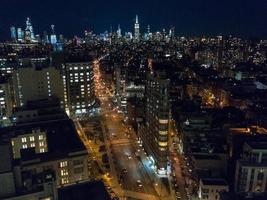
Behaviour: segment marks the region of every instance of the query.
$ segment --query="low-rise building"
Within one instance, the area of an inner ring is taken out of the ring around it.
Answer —
[[[227,183],[224,179],[206,178],[202,178],[204,179],[200,179],[199,185],[199,189],[198,194],[200,200],[219,200],[220,198],[220,193],[223,192],[227,192],[229,191],[229,187]]]
[[[235,191],[238,192],[266,192],[267,190],[267,142],[265,141],[259,142],[248,141],[250,142],[246,142],[243,146],[243,153],[241,159],[238,160],[236,164],[235,181]]]
[[[65,113],[61,118],[40,118],[43,120],[30,120],[18,123],[13,126],[0,129],[1,135],[0,141],[4,142],[11,145],[10,149],[13,161],[12,163],[13,175],[15,178],[15,188],[22,188],[28,181],[26,177],[30,176],[34,176],[39,173],[42,173],[48,170],[52,170],[55,174],[55,182],[58,187],[63,185],[75,183],[79,181],[83,181],[88,180],[90,176],[90,172],[88,169],[88,164],[89,160],[88,153],[85,147],[78,136],[73,121],[68,118]],[[40,112],[37,108],[37,113]]]

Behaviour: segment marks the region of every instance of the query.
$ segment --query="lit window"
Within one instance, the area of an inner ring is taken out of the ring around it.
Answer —
[[[40,153],[44,153],[45,151],[44,147],[43,149],[42,147],[40,150]]]
[[[62,168],[63,167],[67,167],[68,166],[68,162],[67,161],[63,161],[61,162],[60,163],[60,167]]]
[[[35,147],[35,143],[31,143],[30,145],[31,147]]]
[[[69,179],[66,177],[65,177],[61,179],[61,183],[64,184],[68,184],[69,183]]]
[[[159,119],[159,123],[163,124],[167,124],[168,122],[168,120]]]
[[[25,144],[23,144],[22,148],[25,149],[27,149],[27,145]]]
[[[166,142],[160,142],[158,143],[160,147],[165,147],[169,144]]]
[[[30,136],[30,140],[31,142],[35,141],[35,140],[34,136]]]
[[[23,143],[26,143],[27,142],[27,138],[25,137],[23,137],[22,140]]]
[[[39,146],[42,147],[44,146],[44,142],[39,142]]]
[[[164,136],[168,134],[168,132],[166,131],[159,131],[159,134]]]
[[[67,169],[61,169],[60,171],[60,175],[63,176],[68,176],[68,172]]]
[[[12,139],[11,143],[13,147],[14,145],[14,141]]]
[[[43,138],[43,135],[39,135],[39,140],[43,140],[44,136]]]

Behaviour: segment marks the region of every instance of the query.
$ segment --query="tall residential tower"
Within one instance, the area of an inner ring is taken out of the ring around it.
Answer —
[[[145,150],[148,154],[151,161],[156,170],[159,175],[167,175],[167,167],[169,151],[168,146],[169,134],[169,113],[170,109],[169,98],[169,87],[170,81],[166,77],[164,72],[158,72],[156,71],[148,75],[146,83],[146,94],[145,92],[146,100],[145,119],[145,123],[138,131],[138,133],[144,146]]]

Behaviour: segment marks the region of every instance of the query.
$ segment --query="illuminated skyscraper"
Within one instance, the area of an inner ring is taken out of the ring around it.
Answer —
[[[17,31],[18,41],[22,41],[24,36],[24,34],[21,28],[18,28]]]
[[[49,37],[46,31],[43,33],[43,42],[45,43],[49,43]]]
[[[29,42],[33,42],[31,41],[35,40],[35,36],[34,34],[32,25],[29,16],[26,21],[25,37],[25,40]]]
[[[150,34],[150,25],[148,25],[147,28],[147,34]]]
[[[175,31],[175,27],[172,27],[169,31],[169,38],[173,39],[174,37]]]
[[[152,34],[150,29],[150,25],[148,25],[147,28],[147,33],[145,34],[146,36],[146,40],[150,40],[152,38]]]
[[[134,34],[135,40],[137,40],[137,42],[140,38],[140,28],[138,19],[138,15],[136,15],[136,19],[134,27],[134,32],[135,36]]]
[[[118,25],[117,36],[119,38],[121,38],[122,34],[121,36],[121,30],[120,25]]]
[[[10,29],[11,37],[12,41],[16,41],[17,37],[16,29],[13,25]]]
[[[56,44],[57,42],[57,37],[55,33],[55,25],[51,25],[52,35],[51,33],[50,40],[52,45]]]

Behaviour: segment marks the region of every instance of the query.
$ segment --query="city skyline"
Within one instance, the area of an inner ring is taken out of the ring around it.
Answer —
[[[0,40],[6,40],[9,36],[9,28],[12,26],[20,26],[23,18],[30,17],[37,32],[41,33],[46,30],[49,30],[51,24],[55,24],[57,32],[70,37],[76,35],[81,36],[85,30],[92,30],[97,33],[108,31],[112,28],[115,32],[119,23],[123,33],[129,31],[133,32],[133,24],[135,20],[135,15],[139,14],[140,32],[145,32],[148,24],[153,32],[160,31],[164,28],[167,29],[173,26],[176,27],[176,34],[180,36],[202,36],[227,35],[231,34],[236,36],[247,37],[259,37],[264,38],[267,34],[267,30],[264,20],[267,17],[264,11],[267,6],[265,1],[259,0],[255,2],[241,1],[239,0],[234,2],[226,1],[213,3],[212,1],[199,2],[187,1],[188,2],[168,0],[163,4],[159,1],[153,1],[142,2],[138,1],[130,2],[125,2],[118,0],[111,2],[105,2],[104,4],[94,1],[87,2],[82,0],[79,0],[74,4],[60,0],[55,2],[48,0],[44,3],[40,5],[32,0],[26,2],[22,2],[15,0],[3,1],[0,10]]]
[[[163,0],[130,1],[116,0],[111,1],[81,0],[72,1],[64,0],[47,0],[39,2],[35,0],[2,0],[0,10],[0,200],[192,200],[267,200],[267,194],[267,17],[267,1],[257,0],[223,0],[219,1],[203,0]]]

